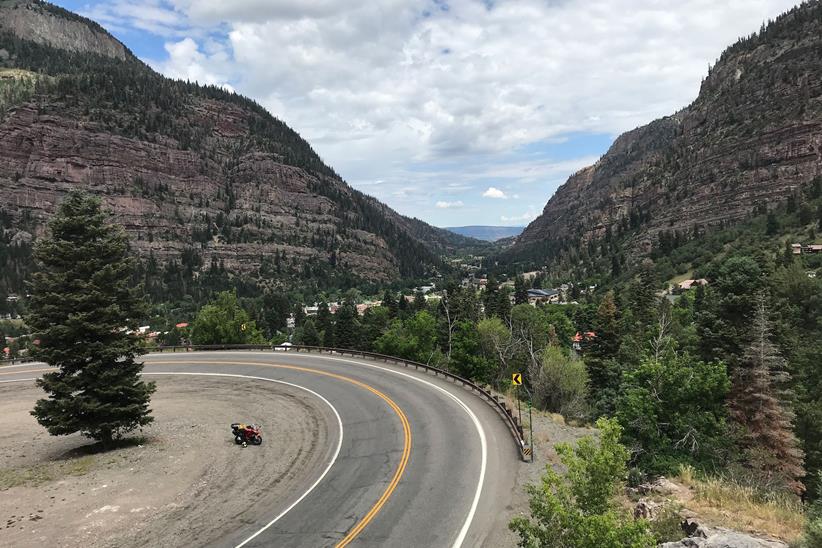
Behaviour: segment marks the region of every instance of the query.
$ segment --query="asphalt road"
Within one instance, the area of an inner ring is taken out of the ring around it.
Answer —
[[[314,397],[322,399],[333,436],[324,452],[323,464],[286,500],[262,500],[251,510],[236,517],[236,526],[217,539],[196,538],[196,543],[217,546],[383,546],[412,547],[491,546],[506,527],[519,458],[510,434],[496,411],[476,395],[441,378],[380,362],[324,355],[271,352],[207,352],[146,355],[145,374],[240,375],[285,382],[312,391]],[[0,382],[36,377],[44,370],[42,363],[0,368]]]

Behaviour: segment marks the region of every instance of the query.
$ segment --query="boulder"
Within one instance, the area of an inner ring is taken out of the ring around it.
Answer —
[[[642,484],[637,487],[638,493],[645,494],[653,493],[663,495],[669,495],[681,492],[684,488],[684,487],[662,476],[651,482]]]
[[[661,544],[659,548],[789,548],[788,545],[780,541],[755,537],[744,533],[727,530],[717,530],[706,538],[696,537],[690,537],[678,541]]]
[[[633,511],[635,519],[644,519],[651,520],[655,519],[662,504],[643,498],[636,503]]]

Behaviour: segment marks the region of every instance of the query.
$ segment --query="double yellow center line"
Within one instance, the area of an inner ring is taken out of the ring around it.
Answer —
[[[369,391],[383,400],[397,415],[402,425],[404,438],[403,450],[399,464],[388,486],[377,501],[336,546],[342,548],[348,546],[376,516],[395,490],[406,469],[410,457],[412,438],[410,424],[404,412],[390,397],[370,385],[349,377],[325,371],[297,366],[256,362],[231,362],[208,360],[199,360],[195,362],[161,361],[151,361],[150,365],[187,365],[208,364],[260,366],[292,370],[324,376],[347,382]],[[54,369],[35,369],[29,370],[0,373],[0,375],[47,372]]]

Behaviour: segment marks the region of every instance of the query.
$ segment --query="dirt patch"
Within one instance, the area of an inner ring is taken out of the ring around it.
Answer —
[[[322,466],[319,448],[328,443],[333,425],[324,404],[302,391],[278,384],[209,377],[165,377],[157,379],[158,389],[151,403],[156,423],[142,430],[135,444],[106,452],[93,452],[89,440],[78,435],[51,438],[29,413],[42,391],[27,383],[0,385],[0,536],[4,545],[39,546],[56,543],[63,547],[96,546],[179,546],[208,543],[252,519],[273,517],[272,510]],[[243,449],[234,444],[228,425],[235,420],[262,423],[264,444]]]

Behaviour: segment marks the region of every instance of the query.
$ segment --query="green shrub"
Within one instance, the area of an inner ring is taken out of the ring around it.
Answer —
[[[810,507],[807,514],[807,522],[804,537],[801,544],[801,548],[817,548],[822,547],[822,499],[817,499]],[[817,486],[817,492],[822,494],[822,472],[818,474]]]
[[[563,477],[548,466],[540,486],[528,486],[531,517],[519,517],[512,520],[508,527],[520,536],[519,546],[530,548],[642,548],[655,546],[655,540],[645,520],[633,520],[615,501],[616,497],[624,488],[628,451],[619,442],[621,428],[615,420],[600,419],[596,426],[600,429],[599,444],[591,437],[582,438],[575,449],[567,444],[558,444],[556,449],[568,472]]]
[[[569,355],[562,347],[550,346],[543,351],[540,367],[537,371],[531,371],[530,376],[533,387],[535,402],[537,406],[562,415],[567,418],[581,418],[587,415],[588,410],[587,401],[589,380],[587,370],[582,361]]]
[[[729,381],[724,365],[719,362],[707,363],[693,360],[686,356],[669,355],[657,360],[648,358],[638,369],[625,375],[616,407],[616,418],[625,429],[623,440],[633,452],[633,462],[647,473],[670,473],[678,469],[680,462],[705,466],[717,459],[725,445],[727,437],[725,397],[729,388]]]

